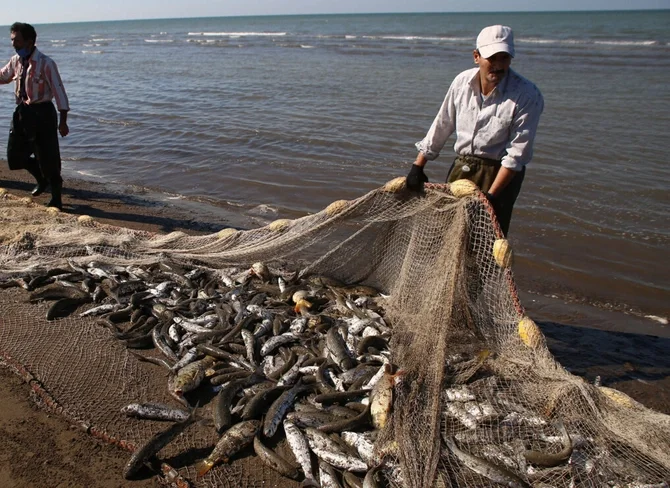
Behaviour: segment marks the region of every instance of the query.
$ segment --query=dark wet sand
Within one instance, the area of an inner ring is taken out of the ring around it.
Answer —
[[[522,304],[526,307],[528,315],[537,321],[546,336],[551,351],[569,371],[590,381],[600,376],[603,385],[619,389],[650,408],[670,415],[670,332],[667,327],[644,319],[615,312],[594,310],[586,305],[572,304],[524,292],[523,286],[519,286]],[[17,488],[50,487],[138,487],[159,486],[155,478],[125,482],[121,473],[129,454],[111,445],[106,445],[83,432],[70,426],[63,420],[36,408],[30,398],[30,387],[8,369],[0,368],[0,486]],[[89,215],[102,222],[129,228],[165,233],[178,230],[193,234],[216,232],[224,227],[248,228],[254,223],[240,216],[211,208],[203,209],[197,206],[153,201],[150,194],[138,194],[131,189],[68,179],[64,193],[65,212]],[[23,172],[10,172],[0,163],[0,186],[18,196],[27,196],[34,185]],[[35,199],[46,203],[48,195]]]

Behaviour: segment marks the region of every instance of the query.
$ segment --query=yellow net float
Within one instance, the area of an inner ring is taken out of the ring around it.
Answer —
[[[60,213],[60,209],[59,209],[56,207],[46,207],[46,212],[53,215]]]
[[[91,223],[93,222],[93,218],[91,216],[87,215],[80,215],[77,219],[77,221],[81,224],[86,224]]]
[[[514,258],[513,250],[507,239],[497,239],[494,244],[493,249],[493,256],[497,264],[502,268],[508,268],[512,266]]]
[[[238,232],[236,229],[232,228],[225,228],[218,232],[217,235],[218,238],[221,239],[228,237]]]
[[[533,320],[526,316],[520,320],[518,327],[518,334],[524,344],[529,347],[535,349],[542,345],[543,341],[543,334]]]
[[[0,188],[0,196],[3,196],[8,193],[6,189],[4,188]]]
[[[406,177],[398,177],[392,180],[391,180],[385,184],[381,189],[386,192],[396,193],[401,191],[405,189],[406,185]]]
[[[19,200],[23,203],[27,205],[28,205],[34,202],[33,201],[31,197],[23,197]]]
[[[609,387],[599,386],[598,388],[600,392],[619,405],[623,406],[627,408],[634,408],[640,405],[637,401],[633,400],[631,397],[620,391]]]
[[[340,213],[346,209],[349,205],[349,201],[345,200],[337,200],[328,205],[325,210],[326,215],[330,217],[334,216]]]
[[[476,195],[479,190],[478,186],[473,182],[469,180],[465,179],[460,179],[453,182],[449,185],[449,189],[454,196],[459,198],[464,197]]]
[[[288,219],[278,219],[269,224],[268,227],[271,231],[280,232],[286,229],[290,226],[292,220]]]

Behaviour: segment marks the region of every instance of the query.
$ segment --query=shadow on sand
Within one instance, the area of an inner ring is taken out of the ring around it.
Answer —
[[[203,213],[189,209],[186,205],[178,207],[152,199],[149,195],[138,195],[129,193],[130,189],[126,187],[111,186],[109,191],[104,190],[104,184],[86,183],[84,189],[77,181],[72,181],[72,187],[68,187],[66,182],[63,189],[63,212],[90,216],[101,221],[109,220],[118,225],[128,224],[129,228],[149,226],[162,233],[177,231],[187,231],[194,234],[204,234],[217,232],[226,227],[233,227],[242,231],[241,226],[231,226],[229,216],[222,210],[220,216],[210,215],[207,220],[203,220]],[[35,184],[16,180],[3,180],[0,185],[17,196],[29,196]],[[49,189],[43,195],[34,199],[35,203],[46,203],[49,198]]]

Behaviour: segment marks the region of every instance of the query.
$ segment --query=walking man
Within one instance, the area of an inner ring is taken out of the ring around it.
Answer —
[[[8,166],[12,170],[25,169],[36,178],[37,184],[32,191],[33,197],[42,194],[50,184],[52,197],[47,206],[62,209],[61,192],[62,188],[61,167],[58,134],[64,137],[68,134],[67,115],[69,108],[68,99],[56,63],[49,57],[40,52],[35,45],[37,35],[33,25],[17,22],[10,27],[10,38],[16,53],[0,71],[0,84],[5,84],[15,81],[15,94],[17,106],[12,119],[7,147]],[[59,120],[53,102],[54,98],[60,115]]]
[[[421,191],[424,182],[428,181],[423,169],[427,161],[435,159],[452,133],[456,132],[455,151],[458,155],[448,174],[447,183],[460,179],[468,179],[477,184],[482,192],[486,193],[504,233],[508,232],[513,206],[519,193],[525,174],[525,168],[532,158],[534,141],[540,117],[544,107],[543,96],[534,84],[509,68],[515,54],[512,28],[505,26],[495,25],[484,28],[477,37],[473,58],[477,67],[462,72],[455,78],[433,123],[424,139],[415,145],[419,152],[406,180],[407,187],[414,191]]]

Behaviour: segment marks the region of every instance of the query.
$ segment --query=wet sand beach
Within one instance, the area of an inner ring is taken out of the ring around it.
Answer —
[[[533,280],[524,266],[514,272],[522,277],[517,280],[522,302],[529,316],[537,321],[547,338],[549,348],[561,364],[574,374],[592,382],[599,375],[603,385],[619,389],[645,405],[663,413],[670,414],[670,332],[666,326],[616,311],[599,310],[577,303],[567,303],[525,292],[526,285]],[[39,409],[32,399],[30,387],[10,370],[0,367],[0,485],[14,488],[41,487],[138,487],[159,486],[155,477],[126,483],[122,476],[123,467],[128,459],[128,453],[116,447],[104,444],[56,416]],[[134,189],[68,179],[64,185],[64,212],[89,215],[102,222],[129,228],[165,233],[177,230],[192,234],[216,232],[225,227],[249,228],[255,225],[254,221],[231,212],[180,201],[170,202],[153,200],[150,193],[138,193]],[[18,196],[27,196],[34,185],[25,172],[8,172],[5,164],[0,164],[0,186]],[[46,203],[49,195],[42,195],[34,201]]]

